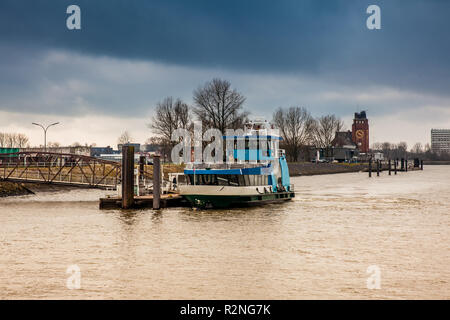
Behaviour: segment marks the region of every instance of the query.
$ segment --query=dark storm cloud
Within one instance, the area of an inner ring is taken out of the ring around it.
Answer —
[[[392,86],[403,89],[437,92],[448,95],[450,80],[450,60],[447,56],[450,51],[448,15],[450,11],[450,1],[401,0],[379,1],[303,1],[297,0],[271,1],[267,0],[229,1],[198,0],[194,1],[111,1],[73,0],[43,1],[2,0],[0,4],[0,43],[6,45],[23,46],[31,58],[35,47],[64,49],[91,55],[103,55],[127,59],[138,59],[198,67],[219,67],[231,70],[243,70],[259,73],[284,73],[310,75],[322,75],[331,80],[351,85],[361,83]],[[80,5],[82,13],[82,31],[68,31],[65,25],[66,7],[71,4]],[[377,4],[381,7],[382,29],[374,31],[366,29],[366,9],[369,4]]]

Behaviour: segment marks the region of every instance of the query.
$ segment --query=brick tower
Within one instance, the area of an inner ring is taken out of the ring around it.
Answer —
[[[357,145],[361,153],[369,153],[369,126],[365,111],[361,111],[360,113],[355,113],[352,128],[352,138],[353,142]]]

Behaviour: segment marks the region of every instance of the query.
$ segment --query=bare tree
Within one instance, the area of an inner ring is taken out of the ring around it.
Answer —
[[[16,146],[19,148],[23,148],[27,146],[29,141],[28,137],[25,135],[20,133],[16,135]]]
[[[411,152],[417,154],[423,153],[423,147],[421,143],[419,142],[417,143],[412,147]]]
[[[0,133],[0,147],[13,148],[23,148],[27,146],[29,141],[28,137],[26,135],[19,133]]]
[[[162,157],[164,162],[168,161],[170,158],[170,156],[173,145],[172,141],[163,138],[158,136],[155,136],[148,139],[147,138],[146,144],[151,145],[153,150],[159,152]]]
[[[382,143],[378,142],[374,142],[376,143],[373,143],[371,147],[372,151],[381,151],[382,149]]]
[[[402,142],[398,143],[397,147],[399,151],[406,153],[407,149],[407,143],[405,142]]]
[[[321,148],[325,148],[331,146],[331,142],[335,137],[335,133],[342,130],[344,124],[342,120],[338,118],[334,115],[326,115],[320,117],[314,121],[312,129],[312,134],[313,142],[315,146]]]
[[[118,144],[125,144],[129,143],[132,139],[131,136],[128,131],[124,131],[118,139]]]
[[[301,148],[311,142],[314,124],[314,121],[309,112],[305,108],[299,107],[291,107],[287,110],[280,108],[273,114],[273,122],[279,129],[283,139],[281,145],[285,147],[287,154],[292,162],[297,162]]]
[[[11,148],[15,147],[16,143],[16,135],[14,134],[7,134],[6,140],[7,142],[7,147],[10,148]]]
[[[234,89],[231,88],[231,83],[228,81],[216,78],[194,91],[194,98],[195,106],[193,111],[206,128],[216,128],[220,130],[224,133],[226,129],[233,129],[242,128],[243,123],[245,122],[249,113],[242,111],[245,100],[244,96]]]
[[[152,119],[152,121],[149,125],[150,129],[156,133],[158,137],[159,137],[167,142],[171,142],[171,136],[174,130],[181,128],[188,129],[191,123],[190,118],[188,105],[179,99],[175,100],[171,97],[166,97],[163,101],[158,103],[156,109],[156,115]]]
[[[6,147],[6,140],[7,140],[6,138],[7,134],[0,132],[0,147]]]
[[[61,146],[59,142],[49,142],[48,144],[47,142],[47,147],[52,148],[57,148]]]

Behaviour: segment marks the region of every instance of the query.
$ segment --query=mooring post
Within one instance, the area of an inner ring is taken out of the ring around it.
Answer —
[[[388,166],[389,168],[388,167],[389,175],[391,175],[391,159],[389,159],[388,162]]]
[[[380,174],[380,160],[377,160],[377,176],[381,175]]]
[[[425,161],[421,160],[421,170],[423,170],[423,162]]]
[[[408,161],[409,160],[405,159],[405,172],[408,172]]]
[[[146,157],[142,155],[139,158],[139,172],[141,179],[143,179],[145,170],[145,161]]]
[[[128,209],[132,207],[134,203],[134,146],[126,146],[126,145],[122,147],[122,209]]]
[[[369,179],[372,175],[372,157],[370,157],[369,160],[369,170],[368,168],[369,175]]]
[[[160,160],[160,156],[156,155],[153,158],[153,209],[156,210],[160,209],[160,189],[161,175]]]

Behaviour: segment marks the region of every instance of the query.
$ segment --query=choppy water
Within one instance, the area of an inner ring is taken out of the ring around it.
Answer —
[[[411,172],[389,177],[386,173],[370,179],[363,173],[342,174],[294,178],[297,195],[291,203],[246,209],[194,211],[188,208],[123,212],[119,210],[98,211],[98,199],[105,191],[79,190],[0,199],[0,299],[30,298],[109,298],[192,299],[215,298],[221,299],[388,298],[450,298],[450,166],[429,166],[422,172]],[[80,268],[81,289],[67,289],[67,267],[74,264]],[[380,267],[381,289],[367,289],[366,279],[371,275],[365,272],[371,264]]]

